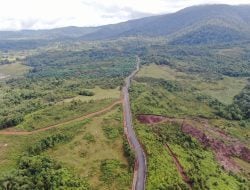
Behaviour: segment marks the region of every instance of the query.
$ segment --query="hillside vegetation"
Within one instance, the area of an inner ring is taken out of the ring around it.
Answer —
[[[140,57],[140,70],[133,79],[129,90],[131,103],[133,125],[138,139],[145,151],[147,159],[147,169],[146,190],[182,189],[207,190],[248,190],[250,185],[250,53],[250,6],[206,5],[186,8],[175,13],[149,17],[112,25],[85,28],[73,27],[33,31],[0,32],[0,185],[0,189],[18,190],[23,189],[82,189],[86,190],[131,189],[135,159],[135,155],[124,135],[122,110],[120,105],[122,100],[121,91],[125,78],[136,68],[136,57]]]

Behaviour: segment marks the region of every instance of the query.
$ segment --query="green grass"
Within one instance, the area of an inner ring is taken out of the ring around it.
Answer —
[[[14,77],[21,76],[28,72],[30,68],[30,67],[24,65],[20,63],[11,63],[13,64],[1,65],[0,66],[0,80],[1,78],[4,79],[2,78]]]
[[[122,189],[129,189],[132,180],[128,165],[127,160],[124,156],[123,149],[123,140],[122,136],[123,132],[122,119],[120,107],[117,108],[103,115],[94,118],[90,123],[86,125],[84,129],[75,136],[72,141],[66,144],[57,146],[46,153],[56,160],[60,162],[67,167],[72,168],[76,173],[82,177],[86,177],[91,185],[95,189],[111,189],[115,190]],[[103,128],[106,124],[111,127],[117,131],[119,131],[116,138],[110,139],[104,132]]]
[[[203,93],[211,96],[217,99],[221,102],[225,104],[229,104],[232,103],[233,99],[234,96],[240,93],[241,90],[246,86],[247,82],[246,78],[234,77],[224,77],[221,79],[214,79],[208,80],[203,78],[197,74],[190,75],[183,72],[180,72],[174,69],[172,69],[168,66],[160,66],[153,64],[151,64],[147,66],[143,66],[137,76],[140,77],[144,77],[161,78],[161,79],[177,81],[186,86],[194,87],[198,90]]]
[[[162,87],[152,85],[152,86],[146,84],[138,83],[134,83],[131,91],[132,101],[132,108],[135,114],[157,114],[169,116],[174,117],[195,116],[199,115],[205,117],[214,117],[213,110],[212,108],[202,102],[197,100],[196,95],[187,91],[170,92]]]
[[[43,139],[49,136],[51,136],[51,134],[67,134],[72,136],[73,135],[77,134],[79,130],[83,130],[86,123],[90,121],[88,120],[83,120],[85,121],[80,121],[71,123],[66,125],[64,125],[58,128],[54,128],[47,131],[30,135],[19,136],[11,135],[0,135],[0,153],[1,151],[0,158],[0,176],[15,168],[16,167],[16,163],[20,156],[24,154],[28,149],[31,146]]]
[[[219,127],[233,136],[249,145],[249,129],[247,120],[242,124],[243,121],[229,121],[221,118],[216,115],[216,102],[213,97],[226,104],[230,104],[234,95],[239,93],[247,82],[242,78],[225,77],[221,80],[208,80],[197,75],[190,76],[184,73],[176,72],[168,67],[162,66],[150,65],[143,68],[139,75],[135,80],[132,85],[130,96],[131,96],[132,111],[135,117],[136,114],[156,114],[179,118],[207,118],[210,123],[214,126]],[[169,189],[171,185],[173,189],[182,186],[184,183],[176,171],[176,167],[173,163],[169,154],[164,147],[165,143],[169,144],[174,153],[178,156],[180,162],[184,167],[189,177],[194,183],[194,189],[202,189],[223,190],[225,189],[234,190],[242,188],[247,188],[248,184],[246,177],[243,173],[229,173],[222,169],[214,157],[212,151],[202,147],[196,140],[186,136],[181,131],[179,126],[166,124],[150,126],[139,124],[134,120],[136,130],[140,140],[145,148],[148,155],[148,170],[147,189]],[[230,93],[225,95],[222,101],[223,93]],[[173,179],[172,176],[178,176]],[[247,163],[240,163],[243,165]]]
[[[243,122],[245,123],[243,127],[241,121],[230,121],[223,119],[213,119],[209,121],[213,126],[217,127],[229,134],[233,137],[234,137],[240,140],[250,147],[249,141],[250,133],[250,122],[248,121]]]
[[[201,145],[194,139],[190,138],[186,135],[181,132],[181,126],[174,124],[163,124],[155,127],[154,132],[160,133],[160,138],[163,142],[168,144],[172,150],[177,156],[180,162],[186,170],[187,174],[194,182],[194,189],[202,189],[207,188],[212,190],[237,189],[240,187],[241,183],[238,179],[221,169],[221,168],[215,159],[213,154],[210,150],[205,148]],[[215,185],[216,181],[219,184]]]
[[[115,190],[124,189],[130,189],[132,178],[132,174],[123,150],[123,125],[121,111],[121,109],[118,105],[116,108],[102,115],[95,117],[90,120],[76,121],[60,127],[51,129],[47,131],[27,136],[14,136],[0,135],[0,176],[16,168],[17,159],[28,150],[30,146],[33,146],[43,139],[52,136],[50,135],[62,134],[71,137],[68,141],[64,141],[47,150],[44,154],[48,155],[66,167],[75,174],[87,179],[93,188],[94,189],[111,189]],[[103,126],[108,126],[117,131],[116,137],[111,139],[106,136]]]
[[[163,189],[179,188],[183,187],[187,187],[185,183],[183,182],[181,177],[176,168],[172,158],[169,154],[166,149],[160,141],[159,143],[157,136],[153,134],[151,130],[145,125],[136,124],[136,130],[139,138],[145,149],[147,156],[147,185],[146,189],[150,190]]]
[[[95,88],[88,90],[94,93],[94,95],[92,96],[82,96],[80,95],[73,98],[66,99],[61,102],[69,102],[73,100],[77,100],[86,101],[95,100],[110,99],[110,98],[114,99],[118,99],[120,96],[120,91],[118,87],[114,89],[103,89],[97,86]]]
[[[85,102],[79,101],[81,100],[76,101],[72,101],[68,103],[58,104],[53,105],[41,110],[39,110],[30,114],[29,114],[24,117],[24,121],[16,127],[17,129],[22,130],[33,130],[42,128],[61,123],[76,118],[98,111],[106,107],[111,104],[114,100],[112,99],[105,99],[107,100],[102,100],[95,102],[96,101]]]
[[[211,96],[217,99],[221,102],[225,104],[231,104],[233,101],[233,97],[240,93],[247,83],[247,80],[243,78],[224,77],[222,80],[218,80],[213,82],[206,82],[208,83],[202,82],[196,86],[201,92]]]

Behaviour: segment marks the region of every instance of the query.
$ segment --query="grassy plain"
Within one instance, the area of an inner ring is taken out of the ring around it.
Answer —
[[[20,63],[11,63],[13,64],[0,65],[0,78],[2,74],[2,78],[13,77],[21,76],[29,71],[30,67],[27,66]]]
[[[42,132],[31,135],[23,136],[10,136],[0,135],[0,176],[7,173],[16,167],[17,160],[29,149],[29,147],[50,136],[58,134],[63,134],[71,137],[68,141],[59,143],[52,148],[41,154],[45,154],[57,161],[79,176],[86,179],[94,189],[129,189],[131,184],[132,174],[126,158],[123,151],[123,124],[122,120],[121,107],[117,106],[112,110],[102,115],[95,117],[92,119],[86,119],[82,121],[77,121],[55,128]]]
[[[46,153],[56,160],[61,162],[66,166],[73,169],[75,173],[76,173],[82,177],[87,178],[93,188],[102,190],[107,189],[113,190],[120,189],[129,189],[131,182],[131,176],[126,158],[124,157],[123,150],[123,131],[121,110],[120,106],[115,109],[103,115],[96,117],[84,127],[84,129],[75,136],[72,141],[62,146],[60,145],[46,152]],[[110,171],[103,171],[102,165],[108,162]],[[108,133],[104,132],[108,130]]]
[[[119,98],[121,93],[118,87],[114,89],[103,89],[97,86],[96,87],[92,89],[88,89],[89,91],[94,93],[94,95],[92,96],[83,96],[79,95],[73,98],[66,99],[61,102],[69,102],[73,100],[80,100],[84,102],[92,100],[96,100],[109,99],[117,99]]]
[[[57,124],[77,118],[100,110],[106,107],[116,100],[113,99],[108,99],[104,100],[100,100],[96,102],[92,101],[93,102],[83,102],[79,100],[77,101],[72,101],[68,103],[58,104],[56,104],[29,114],[24,117],[24,121],[20,124],[16,126],[16,129],[23,130],[28,130],[30,131],[46,127]]]
[[[229,104],[232,103],[233,99],[234,96],[240,93],[241,90],[246,86],[247,82],[246,78],[234,77],[229,77],[225,76],[221,79],[209,80],[205,79],[200,75],[197,74],[189,75],[183,72],[180,72],[175,69],[172,69],[168,66],[161,66],[154,64],[149,64],[151,65],[143,66],[137,76],[140,77],[149,77],[177,81],[183,84],[183,85],[187,85],[191,87],[194,87],[201,92],[211,96],[217,99],[221,102],[225,104]]]

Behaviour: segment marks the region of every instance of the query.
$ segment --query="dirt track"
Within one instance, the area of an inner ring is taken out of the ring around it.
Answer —
[[[129,142],[130,146],[134,149],[136,158],[135,165],[134,176],[133,181],[133,185],[132,189],[135,190],[145,190],[146,176],[146,156],[143,149],[140,144],[138,139],[137,138],[134,130],[132,124],[132,115],[130,107],[129,95],[128,88],[129,90],[131,80],[134,76],[139,70],[139,57],[137,60],[137,66],[136,70],[131,73],[125,80],[125,86],[123,87],[122,94],[122,100],[119,100],[113,103],[109,106],[99,111],[91,113],[81,117],[73,119],[57,124],[53,125],[43,128],[32,131],[17,131],[12,128],[5,129],[0,131],[0,135],[29,135],[49,130],[50,129],[59,127],[63,125],[68,124],[75,121],[79,121],[99,115],[110,110],[115,106],[122,103],[123,105],[124,125],[125,133]]]
[[[218,162],[225,170],[229,171],[238,172],[245,169],[236,163],[234,159],[235,157],[249,163],[250,161],[250,150],[248,146],[244,143],[234,137],[233,137],[221,129],[218,128],[211,125],[207,119],[201,118],[171,118],[164,116],[159,115],[141,114],[142,115],[137,115],[137,119],[142,123],[146,124],[155,125],[166,122],[169,123],[176,123],[180,125],[182,132],[193,137],[199,141],[203,146],[208,147],[214,152],[215,157]]]
[[[165,146],[169,153],[172,157],[176,166],[176,167],[178,171],[182,177],[183,181],[185,181],[187,185],[188,185],[191,190],[192,188],[192,183],[186,173],[183,167],[174,153],[171,149],[167,143]]]
[[[16,131],[11,128],[10,128],[3,130],[0,131],[0,135],[27,135],[34,134],[39,132],[46,131],[53,128],[59,127],[63,125],[68,124],[75,121],[79,121],[96,116],[103,113],[108,111],[112,109],[115,106],[122,103],[122,101],[120,100],[118,100],[107,107],[99,111],[88,114],[84,116],[66,121],[55,125],[53,125],[43,128],[32,131]]]

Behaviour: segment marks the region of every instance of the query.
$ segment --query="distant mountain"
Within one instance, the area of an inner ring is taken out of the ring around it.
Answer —
[[[245,40],[250,39],[250,5],[235,6],[223,5],[204,5],[202,6],[195,6],[184,9],[172,14],[148,17],[116,24],[97,27],[68,27],[49,30],[38,30],[36,31],[28,30],[13,32],[0,32],[0,40],[37,40],[41,39],[52,40],[78,39],[79,40],[96,40],[113,39],[121,37],[138,36],[145,36],[150,37],[163,36],[167,38],[171,44],[199,44],[231,42],[238,40]]]
[[[205,43],[213,41],[224,42],[249,38],[250,30],[250,6],[246,5],[242,6],[216,5],[206,5],[202,6],[197,6],[186,8],[173,14],[169,14],[145,18],[126,22],[114,25],[103,26],[103,27],[96,31],[88,34],[83,37],[85,39],[102,39],[122,37],[139,35],[155,37],[156,36],[165,36],[170,38],[173,44],[186,44],[193,43],[191,44],[203,43],[203,38]]]
[[[96,27],[77,27],[71,26],[69,27],[59,28],[47,30],[31,30],[11,31],[0,31],[0,40],[34,40],[43,39],[50,40],[54,39],[71,38],[75,38],[83,36],[96,31],[100,28]]]

